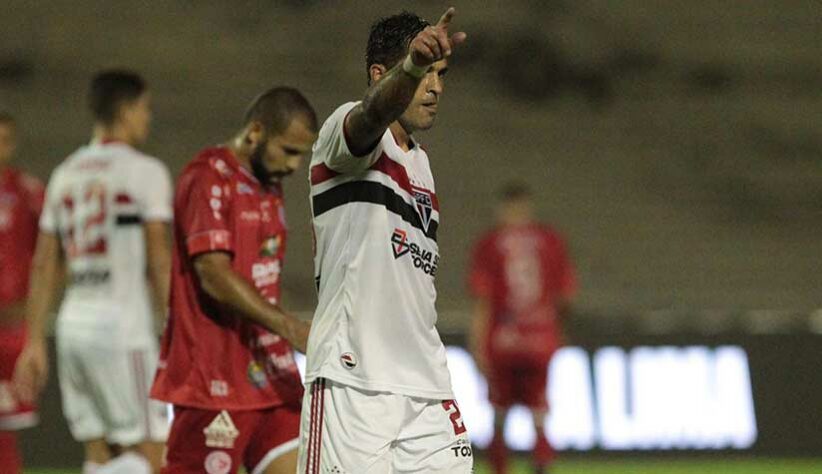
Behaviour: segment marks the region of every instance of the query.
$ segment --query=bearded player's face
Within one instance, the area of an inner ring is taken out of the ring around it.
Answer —
[[[257,146],[252,155],[251,160],[259,170],[265,174],[264,181],[278,180],[293,173],[301,166],[303,160],[311,151],[312,146],[317,137],[316,133],[300,118],[295,118],[283,132],[277,135],[269,137]]]
[[[443,59],[433,64],[420,83],[414,97],[406,110],[400,119],[400,122],[409,133],[418,130],[428,130],[433,126],[438,110],[439,101],[442,95],[444,87],[444,77],[448,70],[447,61]]]

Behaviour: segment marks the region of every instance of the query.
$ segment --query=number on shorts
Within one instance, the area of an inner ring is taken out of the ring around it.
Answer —
[[[446,400],[442,402],[443,409],[450,414],[449,418],[450,418],[454,431],[455,435],[459,435],[466,432],[466,428],[463,422],[461,414],[459,408],[454,400]]]

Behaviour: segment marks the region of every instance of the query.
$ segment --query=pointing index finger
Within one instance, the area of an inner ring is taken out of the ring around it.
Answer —
[[[454,15],[455,11],[455,7],[449,7],[439,20],[436,27],[441,28],[447,29]]]

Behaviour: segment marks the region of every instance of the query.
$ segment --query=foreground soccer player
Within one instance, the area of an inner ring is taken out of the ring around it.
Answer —
[[[503,190],[498,210],[498,225],[481,237],[475,245],[470,271],[469,286],[476,299],[475,314],[470,333],[470,345],[476,361],[488,381],[489,397],[495,409],[494,437],[490,449],[491,462],[497,474],[507,474],[507,450],[503,436],[503,430],[508,411],[515,403],[524,404],[532,413],[537,439],[533,454],[535,472],[543,474],[554,458],[554,453],[546,438],[544,422],[548,407],[546,393],[547,376],[550,359],[562,343],[562,321],[567,313],[576,286],[573,267],[568,257],[564,241],[553,229],[536,221],[533,215],[533,204],[530,190],[522,184],[510,184]]]
[[[286,231],[281,180],[297,169],[316,139],[317,117],[309,102],[295,89],[281,87],[269,90],[255,99],[246,115],[244,127],[226,145],[205,149],[186,167],[179,178],[175,201],[175,234],[169,323],[163,337],[161,359],[151,396],[173,403],[175,416],[168,445],[167,463],[162,472],[169,474],[209,473],[234,474],[243,465],[249,473],[288,474],[295,473],[300,404],[303,390],[291,346],[304,353],[309,325],[283,312],[278,305],[280,297],[280,277],[285,251]]]
[[[50,176],[38,237],[27,313],[30,335],[26,348],[17,365],[16,382],[21,393],[31,400],[44,386],[47,373],[46,329],[48,313],[60,290],[60,276],[65,263],[69,280],[57,323],[58,366],[64,413],[74,438],[85,445],[86,460],[83,473],[149,472],[158,469],[168,429],[165,405],[149,401],[148,390],[157,361],[157,348],[154,311],[166,307],[170,261],[168,223],[171,219],[171,179],[163,163],[132,148],[147,140],[151,116],[150,96],[143,78],[129,71],[105,71],[93,78],[89,98],[95,119],[93,141],[67,158]],[[153,292],[155,309],[149,295]]]
[[[17,474],[21,469],[21,460],[18,448],[16,431],[33,426],[37,421],[37,415],[33,406],[18,399],[13,392],[11,383],[15,365],[25,343],[24,302],[28,292],[29,274],[37,233],[39,216],[42,208],[44,188],[39,180],[9,166],[15,152],[17,140],[17,126],[15,120],[9,115],[0,112],[0,270],[0,343],[0,464],[4,473]]]
[[[319,304],[314,317],[307,356],[307,382],[311,388],[303,400],[299,473],[471,473],[473,453],[452,392],[444,347],[436,329],[435,278],[439,261],[437,242],[439,207],[426,152],[410,134],[432,127],[443,91],[443,78],[452,49],[466,38],[464,33],[449,34],[448,29],[455,10],[449,9],[435,26],[408,12],[382,19],[372,27],[367,47],[367,67],[370,87],[361,102],[350,102],[337,109],[323,125],[314,151],[310,173],[313,222],[316,235],[315,275],[319,290]]]

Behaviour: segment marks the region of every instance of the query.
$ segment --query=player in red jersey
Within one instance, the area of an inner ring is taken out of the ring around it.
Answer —
[[[169,322],[162,340],[161,358],[151,396],[174,404],[175,417],[171,430],[164,474],[203,472],[210,474],[236,473],[242,464],[249,473],[294,474],[296,465],[300,410],[303,389],[291,347],[305,352],[309,325],[280,310],[280,276],[285,250],[286,236],[281,179],[297,170],[316,138],[317,120],[310,103],[297,90],[279,86],[257,97],[247,111],[244,127],[227,144],[202,150],[179,176],[174,205],[175,231]]]
[[[574,272],[563,241],[552,229],[534,220],[530,190],[523,185],[511,184],[503,190],[497,226],[481,237],[475,246],[471,265],[469,286],[477,302],[470,334],[470,344],[476,361],[488,380],[489,397],[495,409],[494,438],[490,448],[491,460],[497,473],[505,473],[507,454],[502,432],[508,409],[515,403],[522,403],[531,410],[537,434],[534,456],[535,471],[542,474],[553,459],[554,453],[545,436],[544,421],[548,409],[546,391],[548,364],[553,354],[562,342],[562,323],[575,289]]]
[[[16,121],[9,115],[0,112],[0,270],[0,343],[0,465],[5,473],[16,473],[21,471],[21,461],[17,446],[16,430],[33,426],[37,421],[37,415],[33,406],[19,400],[13,393],[11,382],[16,362],[26,342],[24,302],[27,295],[30,269],[38,227],[38,222],[44,199],[44,186],[39,180],[8,166],[15,152],[17,130]]]

